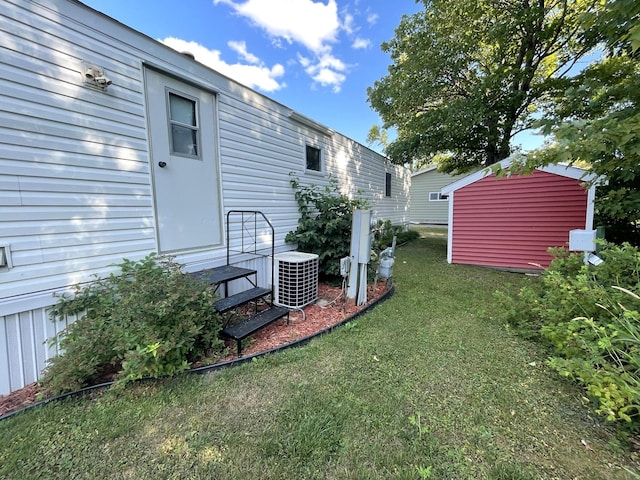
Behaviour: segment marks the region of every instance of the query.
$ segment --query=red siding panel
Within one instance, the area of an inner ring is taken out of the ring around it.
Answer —
[[[585,229],[587,206],[587,192],[581,185],[581,181],[537,170],[532,175],[495,178],[493,174],[454,192],[452,238],[452,262],[456,263],[515,268],[536,268],[535,264],[547,267],[551,259],[546,250],[552,246],[566,246],[570,229]]]

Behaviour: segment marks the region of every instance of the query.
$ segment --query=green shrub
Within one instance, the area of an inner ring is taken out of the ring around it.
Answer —
[[[288,233],[284,241],[298,244],[298,250],[317,254],[319,258],[319,272],[323,278],[330,281],[340,276],[340,259],[350,255],[350,248],[353,210],[370,208],[368,200],[359,198],[352,199],[339,191],[337,178],[330,177],[328,185],[321,187],[316,185],[302,186],[293,174],[290,181],[301,215],[296,230]],[[373,230],[374,236],[372,246],[372,251],[374,258],[384,249],[392,245],[393,235],[397,236],[397,243],[400,244],[419,237],[419,232],[407,230],[402,226],[393,226],[389,220],[379,220]]]
[[[323,188],[315,185],[305,186],[300,185],[298,178],[292,176],[290,182],[295,194],[301,216],[296,230],[288,233],[284,241],[290,243],[297,243],[299,250],[305,252],[314,253],[319,256],[319,271],[321,276],[330,278],[339,276],[340,270],[340,259],[350,254],[350,243],[353,213],[354,209],[366,209],[370,206],[365,199],[350,199],[347,195],[340,193],[336,177],[330,177],[328,185]]]
[[[640,403],[640,301],[640,250],[628,244],[618,245],[603,242],[599,255],[605,262],[596,267],[584,264],[584,254],[569,254],[561,249],[553,249],[554,259],[537,284],[524,286],[514,298],[503,292],[497,292],[497,297],[503,308],[503,319],[524,336],[535,338],[547,344],[553,350],[549,364],[560,373],[579,382],[593,401],[595,411],[612,421],[623,420],[630,423],[634,429],[640,426],[638,411]]]
[[[374,236],[372,249],[377,255],[383,250],[392,245],[394,235],[396,238],[397,246],[420,237],[419,231],[411,230],[407,230],[404,226],[398,225],[393,225],[390,220],[378,220],[377,224],[373,229]]]
[[[634,429],[640,426],[640,330],[640,297],[629,290],[623,289],[628,298],[625,303],[612,302],[608,305],[599,305],[603,313],[598,319],[581,317],[575,318],[564,324],[563,328],[555,328],[556,333],[560,331],[565,337],[565,342],[557,342],[556,355],[550,359],[549,364],[560,373],[574,379],[584,386],[588,394],[595,402],[595,411],[611,421],[622,420],[633,424]]]
[[[75,390],[94,383],[113,373],[118,380],[126,381],[147,376],[154,377],[173,374],[187,369],[192,361],[222,351],[223,343],[218,337],[222,320],[212,307],[214,297],[210,286],[181,272],[179,265],[167,260],[159,260],[152,254],[139,261],[124,260],[120,265],[120,272],[83,286],[76,286],[74,296],[61,296],[49,313],[58,320],[74,315],[80,317],[50,342],[58,342],[64,353],[51,359],[41,382],[52,393]]]

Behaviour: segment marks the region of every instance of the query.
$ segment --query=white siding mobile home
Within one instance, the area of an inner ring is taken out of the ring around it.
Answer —
[[[54,295],[109,271],[124,258],[139,259],[151,252],[171,254],[191,272],[225,263],[225,213],[231,210],[262,210],[274,226],[277,251],[294,248],[283,241],[287,233],[296,228],[299,213],[289,181],[291,171],[305,184],[325,185],[335,175],[343,192],[354,196],[360,189],[373,205],[374,216],[400,224],[409,223],[409,173],[370,149],[230,79],[75,0],[5,0],[0,3],[0,205],[0,366],[0,394],[6,394],[36,380],[55,349],[42,343],[65,325],[49,321],[46,309],[55,302]],[[307,170],[307,146],[319,154],[320,163]]]

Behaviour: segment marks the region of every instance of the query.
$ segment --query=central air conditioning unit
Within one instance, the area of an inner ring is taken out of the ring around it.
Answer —
[[[274,281],[274,303],[281,306],[292,308],[301,308],[315,301],[318,296],[318,282],[319,264],[318,255],[314,254],[298,252],[284,252],[276,255],[274,265],[275,270]]]

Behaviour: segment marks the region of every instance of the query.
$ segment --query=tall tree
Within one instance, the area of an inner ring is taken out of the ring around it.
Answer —
[[[390,54],[392,61],[387,74],[367,90],[369,103],[380,114],[385,128],[396,127],[399,136],[386,149],[387,155],[397,164],[411,163],[416,158],[423,160],[445,153],[447,160],[440,163],[443,170],[461,172],[478,165],[489,165],[512,154],[511,138],[519,132],[531,128],[537,107],[557,79],[566,75],[580,58],[588,53],[591,44],[585,45],[579,37],[582,15],[595,10],[596,0],[422,0],[425,9],[413,15],[403,17],[393,39],[382,44],[382,50]]]
[[[597,15],[587,15],[582,18],[585,27],[584,42],[602,46],[603,52],[600,59],[588,66],[577,75],[557,84],[556,94],[550,96],[545,116],[537,124],[555,140],[550,146],[527,157],[526,171],[544,164],[562,162],[587,164],[594,173],[606,177],[608,183],[597,189],[596,211],[599,223],[607,226],[607,238],[617,242],[628,241],[640,246],[640,3],[636,0],[609,0]]]

